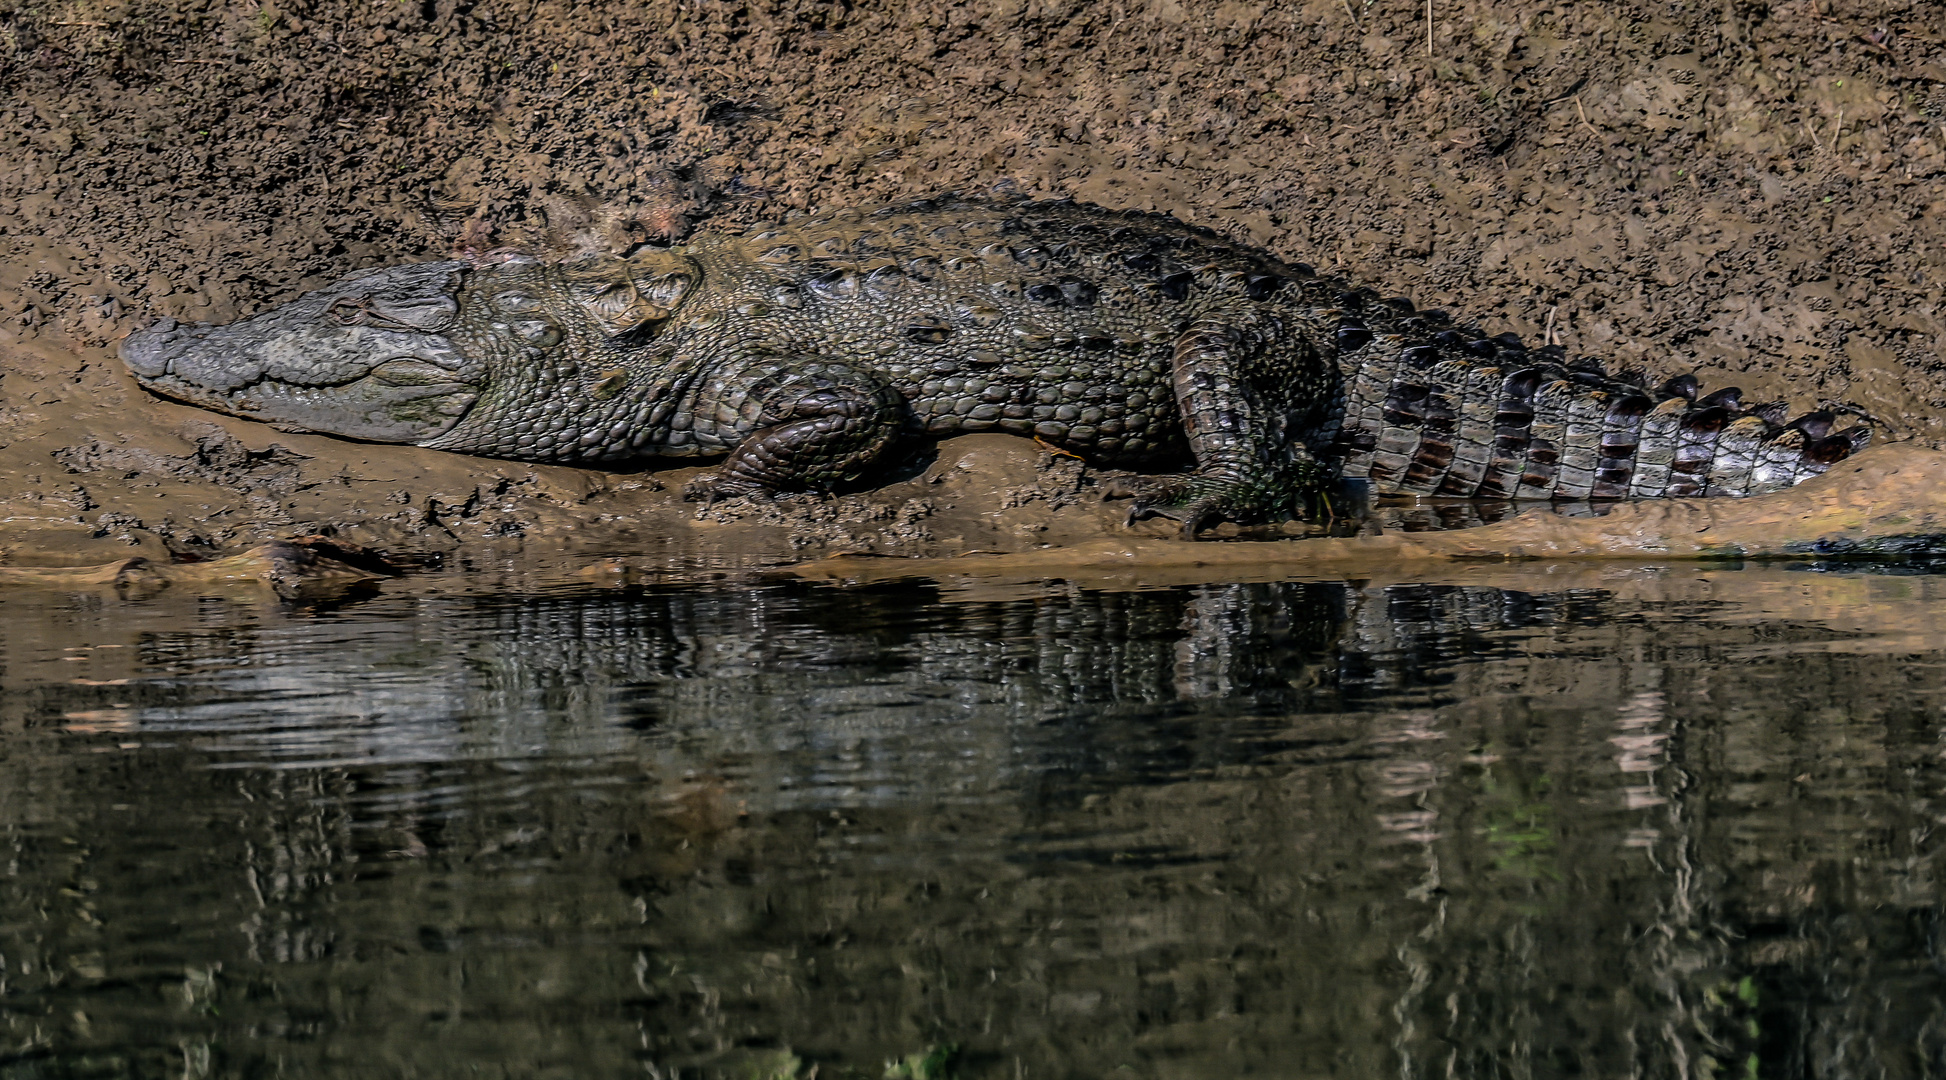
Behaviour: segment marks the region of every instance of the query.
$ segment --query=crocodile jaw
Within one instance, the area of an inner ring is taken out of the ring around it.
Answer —
[[[485,370],[444,334],[457,320],[465,263],[436,263],[396,267],[357,274],[283,306],[228,326],[184,325],[168,319],[124,339],[120,355],[140,383],[154,393],[216,411],[274,424],[375,442],[416,443],[432,440],[453,427],[474,406],[485,379]]]

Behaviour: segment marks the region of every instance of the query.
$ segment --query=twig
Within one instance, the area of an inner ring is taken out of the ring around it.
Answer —
[[[1103,36],[1096,55],[1105,55],[1107,45],[1114,37],[1125,20],[1125,12],[1122,5],[1118,4],[1109,29]]]
[[[585,73],[580,79],[555,95],[554,100],[560,100],[565,98],[594,77],[593,73]]]
[[[77,26],[103,28],[111,25],[105,22],[91,21],[57,21],[52,22],[53,25],[64,26]]]
[[[1559,340],[1555,329],[1558,310],[1558,305],[1552,305],[1546,317],[1544,332],[1544,346],[1550,346],[1559,345]]]
[[[1589,130],[1591,134],[1600,135],[1599,131],[1591,124],[1586,115],[1585,110],[1579,97],[1577,95],[1574,99],[1581,124]]]
[[[1348,16],[1353,23],[1355,29],[1358,29],[1362,34],[1362,28],[1359,23],[1357,16],[1352,7],[1351,0],[1342,0],[1343,4]]]
[[[1432,0],[1426,0],[1425,6],[1426,10],[1427,38],[1427,53],[1429,58],[1434,55],[1434,37],[1433,4]]]
[[[1801,123],[1814,145],[1814,147],[1818,152],[1823,152],[1823,146],[1814,129],[1807,119]]]

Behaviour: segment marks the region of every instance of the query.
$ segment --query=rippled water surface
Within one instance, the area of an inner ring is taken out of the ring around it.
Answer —
[[[1640,570],[1599,577],[1508,573],[1491,584],[1245,583],[1106,592],[1056,582],[953,590],[930,585],[661,587],[491,598],[391,594],[333,607],[43,594],[0,594],[0,1077],[1175,1077],[1924,1076],[1946,1069],[1939,828],[1946,819],[1946,579],[1846,573]]]

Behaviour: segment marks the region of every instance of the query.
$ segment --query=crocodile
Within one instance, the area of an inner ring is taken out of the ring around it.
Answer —
[[[738,232],[706,232],[684,244],[550,262],[517,255],[369,269],[240,322],[219,326],[163,320],[124,339],[120,355],[143,387],[168,398],[297,430],[535,462],[606,463],[661,456],[722,456],[685,489],[696,500],[828,488],[870,477],[902,443],[991,430],[1032,437],[1114,473],[1104,487],[1132,500],[1130,517],[1172,517],[1191,538],[1207,523],[1295,516],[1342,480],[1382,493],[1501,501],[1763,494],[1804,481],[1867,444],[1871,425],[1830,407],[1789,418],[1782,403],[1746,403],[1736,387],[1703,394],[1693,375],[1657,383],[1472,325],[1158,214],[1062,202],[944,196],[873,209],[795,215]]]

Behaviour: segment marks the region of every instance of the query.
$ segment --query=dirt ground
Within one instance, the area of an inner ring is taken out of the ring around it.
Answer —
[[[859,205],[940,190],[1013,190],[1163,211],[1528,336],[1554,331],[1572,352],[1778,398],[1855,401],[1909,448],[1946,439],[1946,23],[1926,0],[1518,5],[1458,0],[1321,0],[1295,4],[1000,0],[984,3],[664,2],[0,0],[0,551],[14,564],[208,553],[314,531],[393,551],[491,562],[537,548],[664,557],[706,567],[854,550],[951,554],[1082,542],[1120,528],[1118,510],[1098,504],[1076,465],[991,436],[945,443],[925,471],[872,494],[698,510],[677,500],[684,471],[612,473],[526,465],[288,434],[148,398],[122,373],[113,342],[159,315],[225,322],[359,268],[508,245],[544,253],[630,244],[807,208]]]

